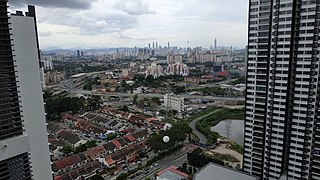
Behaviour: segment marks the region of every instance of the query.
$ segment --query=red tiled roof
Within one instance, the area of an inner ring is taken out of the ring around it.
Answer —
[[[170,171],[183,177],[188,178],[189,176],[189,175],[185,173],[178,170],[177,171],[177,167],[175,166],[171,166],[155,174],[158,176],[168,171]]]
[[[60,176],[54,176],[54,180],[62,180],[62,177]]]
[[[218,76],[228,76],[229,74],[229,72],[227,71],[222,71],[215,74]]]
[[[57,131],[56,132],[57,136],[58,135],[64,132],[64,130],[62,129]]]
[[[78,155],[73,155],[66,157],[60,160],[54,161],[53,163],[54,171],[57,171],[73,165],[76,164],[77,164],[83,161]]]
[[[125,129],[120,132],[132,132],[134,130],[131,128],[127,128],[129,129]]]
[[[98,156],[102,153],[106,151],[105,150],[103,146],[99,146],[94,148],[89,149],[84,153],[92,158],[94,158]]]
[[[61,160],[55,161],[54,163],[57,168],[57,170],[60,170],[66,168],[68,166],[64,160],[63,159]]]
[[[130,134],[125,137],[126,138],[132,142],[134,142],[136,139]]]
[[[158,119],[156,118],[148,118],[145,120],[150,121],[158,121]]]
[[[112,140],[112,143],[117,147],[121,147],[121,145],[119,141],[117,140]]]

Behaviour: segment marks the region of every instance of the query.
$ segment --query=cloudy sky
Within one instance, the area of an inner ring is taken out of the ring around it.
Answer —
[[[166,45],[169,40],[172,46],[187,46],[187,40],[192,47],[198,46],[209,47],[213,42],[216,37],[218,41],[218,45],[244,47],[247,40],[247,12],[248,0],[9,0],[10,12],[17,10],[26,10],[26,5],[31,4],[36,6],[38,22],[38,29],[40,36],[41,49],[54,48],[95,48],[118,47],[146,47],[150,43],[157,41],[159,45]]]

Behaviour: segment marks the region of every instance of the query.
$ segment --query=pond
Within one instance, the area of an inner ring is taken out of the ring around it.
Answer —
[[[243,146],[244,136],[244,120],[226,120],[222,121],[215,126],[213,127],[211,127],[211,131],[217,132],[218,133],[222,136],[235,141],[240,145]]]

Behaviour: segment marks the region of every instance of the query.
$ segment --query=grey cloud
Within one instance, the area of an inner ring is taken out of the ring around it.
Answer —
[[[54,9],[50,11],[41,12],[44,13],[40,16],[38,21],[42,23],[67,26],[76,28],[78,30],[78,34],[83,35],[96,35],[106,33],[121,32],[138,26],[138,17],[122,13],[114,13],[110,14],[106,13],[102,14],[95,14],[89,11],[75,11],[77,10],[70,11],[66,9]]]
[[[117,4],[116,2],[116,7],[120,10],[130,15],[136,15],[151,14],[155,14],[149,8],[149,4],[145,2],[142,0],[120,0]]]
[[[49,31],[47,31],[43,32],[41,31],[39,32],[40,36],[44,37],[49,36],[53,33]]]
[[[26,6],[24,5],[30,4],[45,7],[55,7],[62,8],[81,9],[89,9],[91,6],[96,0],[10,0],[9,3],[10,6],[19,7]]]

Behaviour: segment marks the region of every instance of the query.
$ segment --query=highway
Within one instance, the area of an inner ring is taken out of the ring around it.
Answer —
[[[59,86],[63,89],[73,94],[80,94],[93,96],[112,97],[114,96],[119,97],[119,96],[126,97],[132,97],[136,94],[130,93],[118,93],[110,92],[104,93],[78,89],[73,87],[72,84],[73,83],[69,80],[67,80],[62,82],[61,82]],[[200,99],[205,100],[224,101],[244,101],[244,98],[242,97],[223,97],[211,96],[191,95],[187,94],[183,94],[178,96],[183,97],[186,99]],[[146,93],[142,93],[137,95],[140,97],[147,98],[157,97],[160,98],[163,98],[164,94]]]

